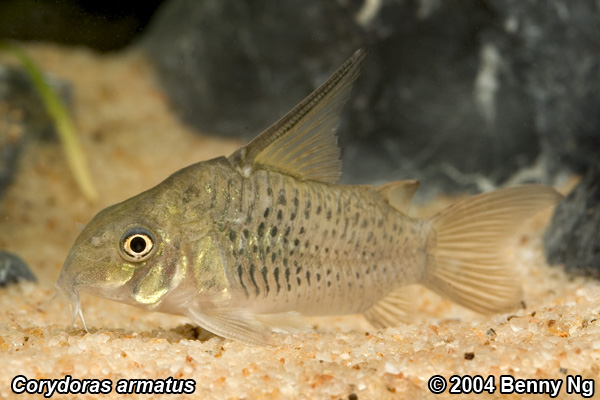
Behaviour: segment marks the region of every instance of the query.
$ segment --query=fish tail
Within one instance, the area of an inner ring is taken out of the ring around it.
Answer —
[[[557,204],[563,197],[551,187],[536,185],[521,185],[498,190],[470,197],[458,202],[447,208],[432,218],[432,228],[427,241],[427,265],[423,284],[457,303],[482,313],[491,313],[509,310],[521,301],[521,290],[518,274],[511,268],[508,257],[508,241],[525,220],[544,208]]]

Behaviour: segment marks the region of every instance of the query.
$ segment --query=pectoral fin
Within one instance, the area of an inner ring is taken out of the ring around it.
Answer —
[[[341,111],[350,96],[352,85],[358,76],[367,51],[360,49],[334,73],[329,79],[282,118],[245,146],[235,152],[229,157],[229,161],[246,177],[255,169],[265,169],[282,173],[298,178],[333,183],[337,181],[341,173],[340,151],[335,133]]]

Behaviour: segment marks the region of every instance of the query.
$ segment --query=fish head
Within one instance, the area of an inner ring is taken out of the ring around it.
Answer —
[[[161,206],[161,191],[155,188],[123,202],[106,208],[98,213],[84,228],[72,246],[64,263],[56,285],[59,290],[68,297],[74,307],[75,317],[80,311],[79,291],[84,291],[98,296],[149,309],[155,308],[163,298],[181,279],[180,257],[178,247],[174,240],[173,225],[169,214],[172,207]]]

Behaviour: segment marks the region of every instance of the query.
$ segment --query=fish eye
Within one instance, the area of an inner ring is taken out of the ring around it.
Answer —
[[[135,262],[141,262],[147,260],[152,255],[153,255],[156,248],[154,236],[150,231],[144,228],[131,228],[121,237],[119,249],[122,257],[128,261]]]

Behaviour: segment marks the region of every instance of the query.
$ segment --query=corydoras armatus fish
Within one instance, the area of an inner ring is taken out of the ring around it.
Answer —
[[[293,331],[295,315],[331,315],[361,313],[377,328],[394,325],[406,317],[405,286],[419,283],[470,309],[485,313],[509,310],[521,301],[519,280],[505,259],[507,241],[523,221],[541,209],[555,204],[562,198],[554,189],[536,184],[510,187],[466,198],[428,219],[413,219],[406,213],[418,183],[412,180],[392,182],[381,186],[336,184],[342,170],[335,132],[339,116],[357,77],[366,52],[360,49],[315,91],[271,127],[228,157],[220,157],[181,169],[150,190],[100,211],[78,236],[65,262],[56,285],[73,303],[74,317],[82,317],[79,290],[142,308],[189,317],[193,322],[220,336],[249,343],[272,343],[272,330]]]

